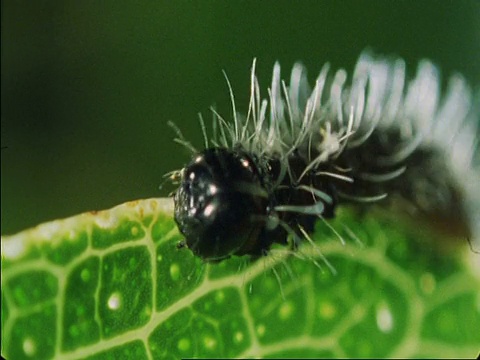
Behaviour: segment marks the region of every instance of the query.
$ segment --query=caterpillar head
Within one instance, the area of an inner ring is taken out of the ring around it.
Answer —
[[[245,254],[253,245],[257,239],[263,227],[263,223],[254,219],[255,215],[264,216],[268,205],[268,197],[262,187],[258,171],[249,156],[241,151],[222,148],[209,148],[194,156],[192,160],[181,172],[181,183],[174,196],[175,210],[175,219],[180,231],[185,237],[185,242],[188,248],[196,255],[207,261],[217,261],[235,255]]]

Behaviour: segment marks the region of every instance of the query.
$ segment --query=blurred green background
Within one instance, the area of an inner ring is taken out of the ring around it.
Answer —
[[[226,71],[234,89],[239,110],[247,109],[249,93],[249,72],[253,57],[258,57],[257,69],[263,90],[269,85],[273,62],[279,60],[286,75],[295,60],[301,60],[308,68],[313,82],[324,61],[351,70],[360,52],[368,45],[381,54],[396,54],[405,58],[412,73],[419,58],[429,58],[439,65],[446,76],[455,71],[463,73],[472,85],[480,85],[480,1],[312,1],[294,2],[272,1],[168,1],[143,2],[79,1],[20,1],[6,0],[1,2],[1,145],[1,187],[1,216],[2,234],[10,234],[45,221],[69,216],[88,210],[101,210],[133,199],[165,196],[169,189],[157,190],[164,173],[181,167],[189,158],[188,151],[171,141],[175,133],[166,125],[168,120],[175,122],[195,145],[201,148],[202,142],[197,113],[201,112],[208,121],[211,117],[208,108],[215,103],[221,114],[230,115],[228,91],[221,69]]]

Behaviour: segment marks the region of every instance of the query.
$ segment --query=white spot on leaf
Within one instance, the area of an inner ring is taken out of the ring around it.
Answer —
[[[376,315],[376,320],[379,330],[385,333],[389,333],[393,328],[394,323],[392,314],[390,309],[386,303],[382,303],[377,306]]]
[[[36,345],[33,339],[29,337],[28,337],[24,339],[23,346],[23,350],[26,355],[30,357],[32,357],[36,354],[37,348],[36,350]]]
[[[117,292],[115,292],[109,297],[108,301],[108,305],[109,309],[114,310],[118,310],[122,305],[122,297],[121,293]]]

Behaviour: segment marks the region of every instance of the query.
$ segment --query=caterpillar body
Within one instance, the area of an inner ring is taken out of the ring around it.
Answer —
[[[262,99],[253,61],[251,73],[250,103],[245,116],[237,112],[233,92],[227,77],[233,109],[233,121],[227,121],[214,110],[213,135],[208,139],[203,121],[200,116],[206,149],[197,151],[174,125],[178,135],[176,141],[190,148],[194,154],[190,163],[180,170],[171,173],[171,178],[180,185],[174,194],[175,220],[185,239],[181,244],[206,261],[219,261],[234,255],[260,256],[267,253],[273,243],[296,245],[304,235],[312,231],[315,220],[333,218],[337,207],[349,203],[367,206],[371,203],[383,205],[399,200],[408,204],[414,211],[441,219],[456,219],[465,225],[465,235],[471,238],[475,247],[480,247],[480,175],[477,151],[479,108],[465,80],[458,74],[450,78],[445,94],[441,97],[439,69],[426,59],[419,63],[415,77],[408,82],[405,62],[399,58],[374,57],[369,51],[363,51],[349,81],[345,70],[330,71],[330,65],[325,63],[311,90],[305,68],[298,62],[293,67],[288,85],[281,79],[279,63],[274,64],[272,82],[266,98]]]

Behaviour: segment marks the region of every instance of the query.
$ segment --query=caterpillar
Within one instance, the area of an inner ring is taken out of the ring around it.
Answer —
[[[229,122],[213,109],[212,137],[208,137],[204,120],[199,116],[206,149],[199,151],[184,138],[180,130],[172,123],[177,135],[175,141],[189,148],[193,154],[191,161],[181,169],[167,174],[178,187],[174,194],[174,219],[185,239],[178,247],[187,247],[197,256],[208,262],[217,262],[235,255],[259,256],[267,254],[273,243],[296,246],[304,236],[312,231],[316,220],[333,218],[338,207],[348,203],[367,208],[373,204],[383,206],[401,201],[416,213],[435,217],[438,227],[453,219],[464,225],[464,234],[476,246],[480,246],[480,180],[477,127],[480,113],[478,103],[463,77],[457,74],[450,77],[447,88],[442,96],[439,69],[428,60],[420,60],[415,76],[409,80],[405,61],[400,58],[377,56],[366,50],[360,55],[350,79],[344,69],[332,71],[328,63],[323,66],[311,90],[305,67],[300,63],[294,63],[288,86],[281,78],[280,65],[275,62],[271,84],[266,98],[262,98],[255,69],[256,59],[252,64],[249,106],[245,115],[237,112],[233,90],[226,75],[232,105],[233,119]]]

